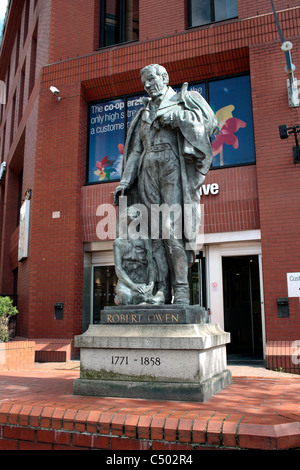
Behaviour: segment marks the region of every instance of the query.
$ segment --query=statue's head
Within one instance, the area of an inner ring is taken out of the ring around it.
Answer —
[[[140,72],[141,80],[143,84],[145,90],[153,100],[162,94],[164,94],[168,86],[169,81],[169,77],[167,71],[163,66],[156,64],[152,64],[143,68]]]

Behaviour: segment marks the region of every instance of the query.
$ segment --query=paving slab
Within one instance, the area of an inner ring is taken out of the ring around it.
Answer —
[[[172,449],[228,449],[300,449],[300,375],[267,370],[263,367],[252,365],[229,365],[233,379],[231,384],[203,403],[157,400],[78,396],[73,394],[73,381],[79,377],[80,369],[80,361],[70,361],[66,363],[35,363],[33,367],[21,370],[0,371],[0,426],[16,426],[23,430],[22,438],[25,428],[40,432],[34,436],[35,442],[45,430],[77,434],[72,443],[89,442],[89,446],[94,446],[93,442],[105,444],[110,449],[120,446],[118,439],[123,439],[122,447],[126,444],[139,450],[159,448]],[[91,439],[79,438],[78,434],[90,435]],[[60,435],[60,440],[70,441]]]

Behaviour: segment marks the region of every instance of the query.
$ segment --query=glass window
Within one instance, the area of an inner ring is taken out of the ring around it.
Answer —
[[[189,3],[189,26],[193,26],[191,27],[207,24],[211,22],[211,15],[210,6],[211,0],[201,0],[203,1],[195,0],[190,0]]]
[[[237,0],[214,0],[214,21],[221,21],[226,19],[233,18],[238,16],[237,4]]]
[[[217,132],[212,138],[213,160],[212,167],[218,167],[254,163],[255,157],[252,109],[250,86],[250,79],[248,75],[238,77],[220,80],[209,83],[209,88],[210,104],[216,115],[219,123]]]
[[[199,293],[200,289],[199,268],[199,264],[200,263],[196,262],[189,268],[188,273],[188,278],[190,290],[190,304],[193,305],[199,305],[200,303],[200,298]]]
[[[255,157],[253,131],[252,108],[249,76],[241,76],[204,83],[191,84],[188,89],[198,91],[210,104],[217,116],[219,123],[218,129],[212,138],[212,146],[214,155],[212,168],[252,163],[256,162]],[[128,127],[135,114],[143,105],[141,98],[146,95],[134,96],[90,104],[89,119],[89,141],[87,177],[87,184],[120,181],[121,175],[125,138]],[[180,93],[180,86],[174,90]]]
[[[238,16],[237,7],[237,0],[189,0],[188,9],[189,27],[193,27],[208,24],[214,22],[228,19],[233,18]]]
[[[107,46],[115,44],[120,43],[120,15],[119,2],[116,0],[105,1],[106,8],[105,15],[105,45]]]
[[[101,0],[100,34],[100,47],[104,47],[131,41],[136,41],[139,37],[139,0]]]
[[[115,306],[114,300],[115,290],[117,283],[117,279],[114,266],[99,266],[94,268],[94,285],[93,308],[93,323],[100,323],[100,311],[104,309],[105,306]]]

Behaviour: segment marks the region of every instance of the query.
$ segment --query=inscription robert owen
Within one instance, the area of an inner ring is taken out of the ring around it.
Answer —
[[[145,312],[137,313],[108,313],[104,312],[104,323],[132,323],[130,324],[138,323],[136,324],[143,323],[179,323],[180,321],[179,313],[149,313]]]

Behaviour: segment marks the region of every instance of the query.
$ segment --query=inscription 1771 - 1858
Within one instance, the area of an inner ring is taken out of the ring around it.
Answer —
[[[144,366],[142,365],[149,366],[159,366],[161,365],[161,361],[160,357],[154,357],[142,356],[138,358],[140,359],[135,358],[134,357],[133,362],[139,363],[139,365]],[[112,358],[111,364],[114,365],[118,365],[120,366],[125,365],[129,365],[130,361],[129,356],[121,356],[113,355]]]

